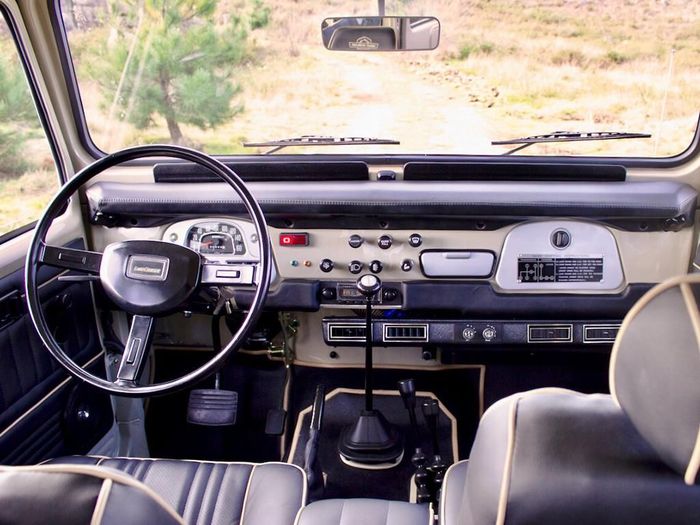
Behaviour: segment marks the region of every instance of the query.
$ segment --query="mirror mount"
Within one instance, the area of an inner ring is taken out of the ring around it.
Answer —
[[[385,0],[378,0],[378,14],[380,17],[384,17],[385,15]]]

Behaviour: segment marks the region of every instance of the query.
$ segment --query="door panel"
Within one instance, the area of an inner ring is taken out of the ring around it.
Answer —
[[[0,464],[32,464],[57,455],[86,453],[109,428],[112,422],[109,397],[83,384],[76,393],[76,381],[68,376],[44,348],[35,332],[25,308],[23,297],[23,270],[18,270],[0,280],[0,320],[4,317],[4,322],[0,322]],[[41,289],[40,293],[46,316],[56,338],[71,357],[79,364],[91,363],[93,371],[104,369],[90,288],[87,283],[66,283],[56,280],[59,271],[44,267],[40,275]],[[82,240],[68,244],[72,247],[83,247]]]

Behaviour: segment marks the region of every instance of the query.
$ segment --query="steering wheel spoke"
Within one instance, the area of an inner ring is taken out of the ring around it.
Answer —
[[[116,378],[116,382],[122,384],[137,384],[143,372],[148,355],[149,355],[154,332],[155,319],[150,316],[134,315],[133,318],[130,331]]]
[[[102,257],[101,253],[77,249],[53,246],[44,244],[40,253],[40,263],[59,268],[79,271],[94,274],[99,274]]]

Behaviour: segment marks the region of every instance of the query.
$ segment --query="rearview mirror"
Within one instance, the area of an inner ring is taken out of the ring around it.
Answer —
[[[440,24],[437,18],[431,17],[374,16],[372,17],[335,17],[325,19],[322,23],[322,37],[324,46],[329,50],[340,51],[407,51],[432,50],[438,47],[440,34]]]

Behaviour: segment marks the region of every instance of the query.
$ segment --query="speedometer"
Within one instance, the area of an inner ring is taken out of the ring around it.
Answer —
[[[209,255],[242,255],[246,253],[243,237],[239,229],[232,224],[220,222],[208,222],[196,224],[190,228],[187,234],[186,244],[190,248],[202,254]]]

